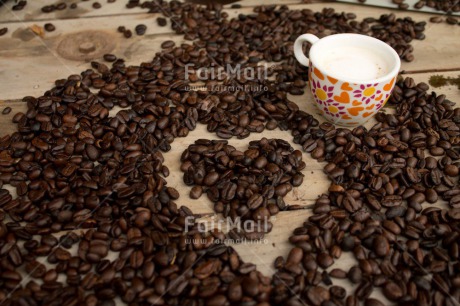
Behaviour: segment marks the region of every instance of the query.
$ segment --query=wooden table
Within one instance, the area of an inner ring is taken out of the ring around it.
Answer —
[[[16,127],[11,121],[13,114],[19,111],[25,111],[27,105],[19,100],[26,95],[38,96],[53,86],[54,81],[82,71],[90,67],[89,62],[69,60],[59,55],[57,49],[61,41],[73,32],[97,30],[103,32],[114,44],[113,54],[126,59],[128,64],[136,64],[151,60],[155,52],[159,51],[161,42],[170,39],[178,42],[182,42],[182,37],[173,33],[169,26],[159,27],[156,23],[157,14],[148,14],[139,8],[129,10],[125,8],[126,1],[119,0],[110,4],[100,1],[104,8],[97,10],[91,7],[92,2],[78,2],[79,8],[73,12],[69,9],[55,13],[42,14],[40,8],[52,2],[45,0],[29,1],[25,9],[14,13],[10,10],[12,2],[0,8],[0,28],[8,26],[9,32],[0,39],[0,110],[9,105],[14,110],[8,115],[0,115],[0,132],[2,136],[15,131]],[[319,195],[328,191],[329,182],[322,170],[324,165],[314,160],[305,153],[303,157],[307,165],[304,182],[300,187],[294,189],[286,198],[286,202],[291,205],[297,205],[298,209],[280,212],[276,217],[273,231],[266,236],[266,244],[242,245],[234,245],[244,261],[256,263],[259,270],[268,275],[274,274],[273,263],[277,256],[286,256],[291,246],[287,240],[293,230],[304,222],[311,214],[311,206]],[[435,74],[441,74],[447,77],[456,77],[460,75],[460,26],[428,23],[425,30],[426,40],[413,42],[415,59],[412,63],[403,62],[402,67],[404,73],[412,77],[418,82],[428,82],[429,77]],[[168,178],[169,185],[178,189],[182,195],[177,204],[187,206],[205,218],[210,218],[213,214],[212,203],[204,196],[194,201],[187,196],[191,189],[182,182],[182,174],[179,169],[179,158],[184,148],[199,138],[217,139],[215,135],[207,132],[205,126],[199,125],[188,137],[175,139],[171,151],[165,154],[166,164],[172,172]],[[399,16],[410,16],[417,21],[427,21],[434,15],[417,12],[409,12],[324,1],[311,4],[303,4],[297,0],[246,0],[239,2],[243,8],[233,9],[226,5],[226,10],[231,17],[241,13],[250,13],[256,4],[285,4],[294,9],[307,8],[318,11],[325,7],[333,7],[336,11],[355,12],[358,18],[377,17],[385,13],[393,13]],[[266,131],[261,134],[253,133],[249,138],[242,140],[230,139],[230,143],[240,149],[244,149],[249,141],[264,137],[292,139],[288,131]],[[135,36],[126,40],[117,30],[118,26],[123,25],[131,29],[141,23],[146,24],[148,28],[145,36]],[[57,27],[54,32],[46,32],[42,39],[28,35],[23,31],[35,25],[41,26],[50,21]],[[299,104],[301,108],[313,114],[315,112],[310,102],[311,97],[306,93],[304,96],[292,96],[291,100]],[[437,93],[445,93],[450,100],[460,103],[460,91],[456,87],[448,86],[436,89]],[[354,260],[345,253],[333,267],[348,267]],[[293,144],[296,149],[301,147]],[[64,1],[69,4],[74,1]],[[372,294],[379,296],[378,292]]]

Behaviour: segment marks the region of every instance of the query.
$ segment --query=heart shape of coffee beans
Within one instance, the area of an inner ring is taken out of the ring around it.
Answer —
[[[215,213],[222,213],[224,217],[229,217],[233,221],[240,220],[255,223],[248,227],[255,230],[243,230],[244,237],[248,239],[258,239],[263,237],[264,233],[271,231],[272,225],[268,218],[287,208],[282,198],[294,187],[300,186],[303,180],[303,175],[300,171],[306,166],[302,159],[302,153],[298,150],[294,150],[290,144],[284,140],[263,138],[258,141],[251,141],[246,151],[240,151],[223,140],[211,140],[201,139],[196,141],[184,151],[181,158],[182,164],[181,169],[184,173],[184,183],[194,187],[191,192],[191,198],[198,198],[203,191],[214,204]],[[237,228],[229,232],[233,239],[241,233]]]

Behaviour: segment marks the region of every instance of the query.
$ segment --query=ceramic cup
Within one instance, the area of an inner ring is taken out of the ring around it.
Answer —
[[[311,34],[305,34],[298,37],[294,45],[294,55],[302,65],[309,67],[309,85],[314,98],[314,102],[324,117],[332,123],[345,126],[353,126],[362,125],[376,114],[387,102],[394,87],[396,78],[400,68],[400,59],[394,49],[382,41],[368,36],[356,34],[337,34],[328,36],[321,39]],[[303,53],[302,46],[303,42],[310,42],[312,46],[309,52],[309,58]]]

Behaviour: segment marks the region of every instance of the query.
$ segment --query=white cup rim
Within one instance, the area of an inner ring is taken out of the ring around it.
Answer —
[[[311,62],[314,67],[323,72],[327,71],[327,75],[338,80],[355,84],[364,84],[379,83],[384,82],[392,78],[398,74],[401,66],[401,61],[397,53],[391,46],[380,40],[370,36],[360,34],[348,33],[342,33],[340,34],[335,34],[327,36],[321,39],[314,43],[310,49],[309,56]],[[321,49],[321,45],[328,42],[328,41],[338,39],[336,38],[341,38],[358,39],[371,42],[370,43],[379,45],[383,49],[392,56],[393,60],[393,68],[387,73],[383,76],[375,79],[367,80],[359,81],[361,80],[348,79],[335,75],[333,71],[328,71],[322,67],[321,63],[317,59],[318,53]]]

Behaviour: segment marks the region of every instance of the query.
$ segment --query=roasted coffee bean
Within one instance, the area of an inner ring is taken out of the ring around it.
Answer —
[[[132,37],[132,33],[131,30],[125,30],[123,33],[123,34],[125,38],[129,38]]]
[[[387,282],[383,288],[383,293],[388,299],[392,301],[396,301],[403,297],[403,292],[401,288],[396,283],[392,282]]]
[[[46,23],[44,26],[44,29],[48,32],[52,32],[56,30],[54,29],[56,29],[54,25],[50,23]]]
[[[374,252],[379,256],[382,257],[386,256],[388,254],[390,250],[390,246],[387,239],[382,235],[378,235],[380,236],[375,237],[373,241]]]
[[[117,60],[117,57],[115,55],[111,54],[106,54],[103,56],[105,61],[109,62],[113,62]]]
[[[455,25],[459,22],[458,21],[455,17],[452,17],[450,16],[446,18],[446,21],[448,24]]]
[[[167,21],[166,19],[162,17],[158,17],[156,20],[158,25],[161,27],[163,27],[167,25]]]
[[[55,10],[56,9],[55,5],[47,5],[49,6],[45,6],[41,8],[41,11],[44,13],[49,13]]]
[[[98,2],[94,2],[92,5],[93,8],[95,9],[99,9],[103,6]]]
[[[26,0],[22,0],[18,2],[17,3],[17,4],[12,7],[13,12],[14,11],[18,11],[21,10],[27,5],[27,1]],[[1,3],[0,5],[1,7]]]
[[[320,286],[315,286],[317,287],[311,287],[307,292],[307,297],[309,301],[312,305],[318,306],[323,304],[330,299],[330,294],[328,290]]]
[[[362,273],[361,269],[357,266],[353,266],[349,271],[347,275],[349,280],[353,283],[360,283],[362,279]]]
[[[63,2],[59,3],[54,7],[58,10],[63,10],[67,8],[67,4]]]
[[[8,31],[8,28],[4,27],[2,28],[0,28],[0,36],[1,36],[5,35]]]
[[[317,260],[320,267],[325,268],[326,268],[332,265],[334,262],[332,258],[329,254],[325,253],[320,253],[322,254],[318,254]]]
[[[135,29],[136,34],[140,36],[144,35],[147,29],[147,28],[144,24],[140,24],[136,26]]]
[[[3,115],[9,114],[11,111],[12,110],[11,107],[5,107],[2,112]]]
[[[458,166],[450,164],[452,165],[449,165],[445,166],[444,171],[445,174],[449,176],[454,177],[458,176],[459,172]]]
[[[195,199],[196,199],[200,198],[203,192],[203,188],[200,186],[196,186],[192,187],[192,188],[190,192],[190,198]]]
[[[169,40],[168,41],[164,41],[161,45],[161,48],[166,49],[171,48],[175,46],[175,43],[173,41]]]

